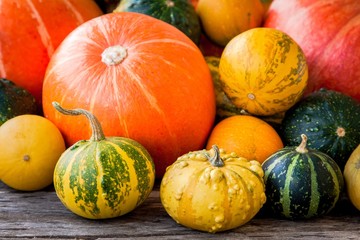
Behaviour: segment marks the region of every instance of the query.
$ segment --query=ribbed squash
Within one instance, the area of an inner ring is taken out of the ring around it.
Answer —
[[[93,134],[89,140],[80,140],[65,151],[60,158],[54,170],[54,185],[56,193],[63,204],[70,210],[76,214],[85,218],[94,219],[98,219],[111,218],[123,215],[133,210],[142,203],[148,196],[152,190],[154,184],[155,174],[154,164],[151,157],[145,148],[137,142],[129,138],[117,137],[105,137],[100,124],[94,115],[88,111],[81,109],[68,110],[63,108],[56,102],[54,102],[54,107],[63,114],[74,115],[84,114],[90,122]]]
[[[304,98],[289,110],[286,113],[282,123],[280,133],[284,141],[284,144],[292,146],[297,145],[301,142],[300,134],[304,133],[309,137],[308,146],[323,152],[327,154],[335,160],[342,170],[350,155],[360,142],[360,103],[356,100],[340,92],[324,89],[320,89],[319,91],[312,93]]]
[[[69,108],[80,108],[89,110],[98,117],[106,136],[121,136],[133,139],[143,145],[150,153],[155,163],[157,177],[161,178],[167,166],[171,165],[180,155],[203,148],[214,122],[216,108],[215,103],[214,88],[208,66],[198,47],[180,30],[165,22],[144,14],[129,12],[104,14],[83,24],[66,37],[49,62],[43,85],[43,105],[44,115],[60,129],[68,147],[81,139],[88,139],[91,134],[85,117],[74,121],[72,117],[62,115],[55,110],[51,104],[54,100]]]
[[[177,222],[187,227],[198,230],[210,232],[217,232],[232,229],[244,224],[252,219],[260,209],[266,201],[265,192],[265,187],[263,181],[263,171],[259,162],[253,160],[250,161],[233,153],[228,154],[223,150],[214,145],[210,151],[202,150],[191,152],[180,157],[167,170],[161,182],[160,191],[160,196],[162,204],[169,215]]]
[[[273,115],[287,110],[301,99],[308,80],[307,63],[303,52],[296,42],[285,33],[274,29],[266,28],[253,28],[234,37],[225,47],[220,59],[219,72],[224,91],[236,107],[241,108],[245,110],[252,115],[265,116]]]
[[[170,24],[174,26],[180,30],[190,38],[193,42],[197,44],[199,43],[201,31],[200,22],[196,12],[194,6],[190,1],[178,0],[122,0],[114,11],[115,12],[136,12],[148,15],[161,20]]]
[[[360,210],[360,190],[359,192],[360,186],[360,143],[355,150],[352,153],[346,163],[344,170],[344,176],[347,190],[347,194],[349,199],[354,206],[359,210]]]
[[[0,0],[0,77],[9,79],[19,86],[23,87],[33,95],[37,101],[39,109],[41,107],[42,87],[45,71],[50,59],[57,48],[67,35],[78,26],[87,21],[103,14],[101,10],[93,0]]]
[[[266,206],[274,215],[292,219],[307,219],[327,214],[336,204],[344,187],[344,183],[343,176],[339,167],[332,158],[320,151],[306,148],[307,139],[306,135],[302,134],[302,143],[297,147],[286,147],[278,151],[269,157],[262,165],[263,169],[265,173],[264,180],[266,187],[266,193],[267,201]]]

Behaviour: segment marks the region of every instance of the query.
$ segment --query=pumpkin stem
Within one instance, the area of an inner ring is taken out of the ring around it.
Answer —
[[[213,145],[212,148],[213,152],[214,150],[214,155],[209,158],[208,159],[211,164],[216,167],[223,167],[224,165],[224,163],[220,156],[220,152],[218,147],[217,145]]]
[[[307,153],[308,151],[306,147],[307,143],[307,136],[305,134],[301,134],[301,136],[302,140],[300,144],[296,149],[297,152],[302,153]]]
[[[112,46],[105,49],[101,55],[102,59],[102,62],[109,66],[116,65],[122,62],[127,56],[127,49],[119,45],[115,45],[117,46]]]
[[[345,129],[342,127],[338,127],[336,131],[336,134],[340,137],[344,137],[345,135]]]
[[[96,117],[93,114],[86,110],[82,109],[65,109],[61,107],[59,103],[54,101],[52,104],[56,110],[63,114],[68,115],[85,115],[87,118],[89,120],[92,132],[92,135],[90,139],[92,141],[100,141],[105,139],[105,135],[104,134],[100,123]]]

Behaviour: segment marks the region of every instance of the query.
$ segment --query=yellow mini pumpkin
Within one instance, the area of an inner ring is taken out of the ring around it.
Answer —
[[[344,176],[347,189],[347,192],[349,199],[354,206],[359,210],[360,210],[360,161],[360,143],[354,151],[353,151],[345,165],[344,172]]]
[[[220,78],[224,91],[236,107],[246,110],[249,114],[261,116],[268,116],[286,111],[298,101],[302,96],[308,81],[308,70],[306,60],[303,51],[296,42],[285,33],[275,29],[265,28],[253,28],[234,37],[225,47],[220,59],[219,70]]]
[[[53,182],[53,175],[55,166],[60,156],[65,150],[65,142],[58,128],[50,121],[42,116],[29,114],[24,114],[12,118],[6,121],[0,128],[0,179],[7,185],[15,189],[23,191],[34,191],[39,190],[49,185]]]
[[[169,215],[177,222],[187,227],[201,231],[214,232],[224,231],[235,228],[244,224],[253,218],[266,201],[265,190],[263,179],[264,172],[259,162],[254,160],[250,161],[233,153],[228,154],[223,150],[214,145],[210,151],[204,150],[190,152],[178,158],[176,162],[169,166],[161,182],[160,189],[160,196],[162,204]]]

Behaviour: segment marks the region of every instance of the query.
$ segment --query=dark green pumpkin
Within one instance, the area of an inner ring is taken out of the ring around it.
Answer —
[[[297,147],[286,147],[278,151],[265,160],[262,165],[264,172],[264,180],[266,188],[266,193],[267,201],[265,207],[275,216],[293,219],[306,219],[324,215],[331,211],[337,202],[344,187],[344,183],[343,176],[339,167],[333,159],[320,151],[306,148],[306,136],[302,135],[302,143]]]
[[[120,3],[114,11],[115,12],[136,12],[148,15],[161,20],[170,24],[182,31],[185,34],[195,43],[198,44],[200,39],[201,32],[200,21],[194,7],[189,0],[121,0]]]
[[[9,119],[19,115],[26,114],[37,114],[37,107],[35,99],[33,95],[23,88],[14,84],[12,81],[2,78],[0,80],[0,126]]]
[[[309,139],[307,146],[310,148],[319,150],[327,154],[335,160],[341,169],[343,169],[347,160],[352,152],[360,142],[360,103],[354,99],[342,93],[330,90],[322,89],[309,95],[300,101],[290,109],[286,113],[281,126],[280,134],[283,139],[285,146],[293,146],[298,145],[301,141],[300,135],[303,133],[307,135]]]

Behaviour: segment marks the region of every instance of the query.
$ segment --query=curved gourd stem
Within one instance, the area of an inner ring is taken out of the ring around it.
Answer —
[[[296,149],[297,152],[302,153],[307,153],[308,151],[306,147],[307,143],[307,136],[305,134],[301,134],[302,141],[298,147]]]
[[[93,114],[86,110],[82,109],[66,109],[60,106],[61,105],[57,102],[52,102],[52,104],[56,110],[63,114],[75,116],[76,115],[85,115],[87,118],[89,120],[92,132],[92,135],[90,139],[92,141],[100,141],[105,139],[105,135],[104,134],[100,123],[96,117]]]
[[[211,164],[216,167],[223,167],[224,165],[224,163],[220,156],[220,152],[218,147],[217,145],[213,145],[212,148],[214,151],[214,155],[209,158],[208,159]]]

